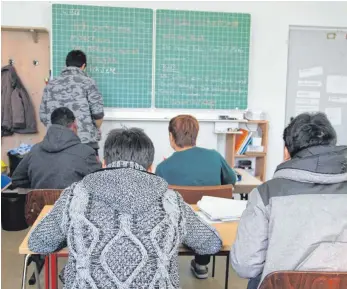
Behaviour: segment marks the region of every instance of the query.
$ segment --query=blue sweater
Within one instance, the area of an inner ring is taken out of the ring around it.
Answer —
[[[235,184],[236,180],[236,174],[230,167],[222,156],[216,151],[198,147],[194,147],[185,151],[177,152],[157,166],[156,173],[159,176],[165,179],[170,185],[189,186],[211,186],[229,184]]]

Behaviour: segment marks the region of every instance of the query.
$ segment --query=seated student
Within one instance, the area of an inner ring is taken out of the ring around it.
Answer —
[[[124,288],[180,288],[178,270],[178,250],[182,242],[200,254],[214,254],[220,250],[222,243],[215,229],[199,219],[178,193],[168,189],[168,184],[161,178],[151,173],[154,156],[154,147],[152,142],[142,130],[134,129],[115,129],[109,133],[104,146],[104,169],[86,176],[83,180],[72,185],[64,191],[52,210],[34,229],[29,238],[29,247],[31,251],[46,254],[53,252],[63,247],[66,240],[70,254],[65,270],[65,281],[64,288]]]
[[[179,115],[172,119],[169,124],[169,133],[170,145],[176,152],[156,167],[156,174],[164,178],[170,185],[189,186],[212,186],[228,184],[235,184],[236,180],[236,174],[230,167],[222,156],[216,151],[195,146],[199,130],[199,123],[193,116],[187,115]],[[197,255],[191,263],[191,267],[192,271],[197,278],[202,279],[208,278],[208,268],[207,266],[210,261],[210,256],[201,256]]]
[[[52,126],[49,127],[43,141],[35,145],[19,164],[12,177],[12,182],[14,187],[30,188],[35,189],[64,189],[73,183],[79,181],[85,176],[101,168],[101,163],[97,160],[95,150],[86,144],[82,144],[77,134],[77,129],[75,117],[72,111],[65,107],[61,107],[53,111],[51,118]]]
[[[305,113],[298,116],[285,128],[283,136],[285,147],[286,161],[278,166],[273,179],[261,185],[250,194],[247,208],[243,214],[238,227],[237,237],[231,253],[231,262],[234,269],[241,277],[251,279],[248,284],[248,289],[256,289],[265,276],[274,271],[281,270],[314,271],[320,270],[329,271],[347,271],[347,206],[347,146],[336,146],[336,133],[326,116],[322,113]]]

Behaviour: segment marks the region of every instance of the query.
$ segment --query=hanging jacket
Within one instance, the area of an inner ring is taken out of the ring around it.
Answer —
[[[11,64],[2,68],[1,73],[1,123],[1,135],[4,136],[12,135],[13,133],[26,134],[30,134],[37,133],[37,127],[34,108],[28,93],[16,72],[15,68]]]

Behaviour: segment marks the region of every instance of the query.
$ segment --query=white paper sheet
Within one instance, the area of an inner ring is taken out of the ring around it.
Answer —
[[[296,98],[295,103],[298,105],[310,105],[319,106],[320,100],[320,99],[303,98]]]
[[[323,67],[317,66],[318,67],[314,67],[306,69],[300,69],[299,72],[299,76],[300,78],[304,78],[316,76],[323,75]]]
[[[297,91],[297,97],[300,98],[320,98],[320,91]]]
[[[332,125],[341,125],[342,123],[342,109],[339,107],[333,107],[331,108],[327,108],[326,107],[325,112]]]
[[[201,200],[197,204],[200,210],[212,220],[216,221],[223,220],[237,219],[240,218],[247,205],[246,201],[222,198],[207,196],[203,196]]]
[[[345,96],[329,96],[329,102],[342,103],[347,103],[347,95]]]
[[[326,88],[327,93],[343,94],[347,94],[347,76],[343,75],[331,75],[327,77],[327,81]]]
[[[241,218],[237,218],[228,220],[222,220],[224,221],[219,220],[215,221],[217,220],[212,220],[202,212],[200,211],[196,211],[198,212],[195,212],[197,216],[207,223],[210,224],[222,223],[235,221],[239,221],[240,219]]]
[[[298,82],[298,86],[301,87],[321,87],[323,82],[319,81],[303,80],[299,80]]]

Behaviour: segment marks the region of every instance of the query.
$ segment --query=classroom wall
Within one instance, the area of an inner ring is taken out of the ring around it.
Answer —
[[[316,26],[347,27],[347,2],[245,2],[231,1],[219,2],[215,1],[205,2],[168,2],[164,1],[158,2],[137,2],[133,1],[121,2],[111,2],[99,1],[97,2],[77,2],[83,4],[110,6],[167,9],[194,10],[228,12],[242,12],[251,14],[252,27],[249,87],[249,107],[266,111],[270,122],[267,178],[271,177],[276,167],[283,157],[283,143],[281,137],[284,126],[287,65],[287,45],[289,25]],[[44,27],[50,29],[51,15],[49,2],[2,2],[2,25]],[[134,121],[130,122],[123,122],[123,125],[144,127],[146,131],[154,141],[157,151],[156,162],[160,161],[163,155],[171,152],[168,146],[167,132],[165,122],[157,123],[146,123]],[[199,143],[207,147],[213,147],[223,151],[223,146],[213,131],[213,125],[209,123],[202,123]],[[108,121],[103,126],[104,133],[111,127],[120,126],[120,122]]]
[[[37,43],[34,42],[32,33],[28,31],[2,30],[1,33],[1,63],[2,67],[8,65],[9,59],[14,60],[14,66],[20,79],[23,83],[30,96],[36,115],[37,128],[38,132],[35,134],[15,134],[1,138],[1,159],[7,164],[9,164],[7,153],[9,150],[19,146],[21,143],[34,144],[41,141],[45,135],[46,129],[39,119],[39,109],[43,90],[45,86],[45,82],[44,79],[48,77],[50,62],[49,36],[48,32],[41,32],[37,34]],[[38,61],[38,66],[33,64],[34,60]]]

